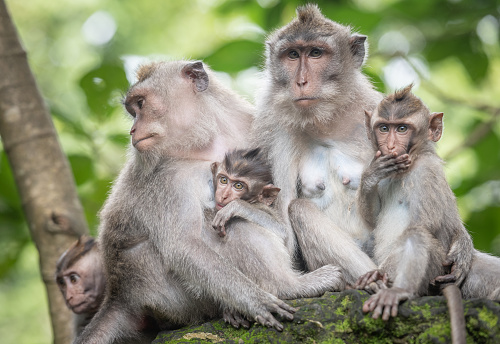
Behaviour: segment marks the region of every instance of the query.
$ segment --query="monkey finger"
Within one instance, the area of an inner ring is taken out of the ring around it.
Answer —
[[[377,304],[373,311],[372,318],[374,319],[378,319],[382,313],[383,309],[383,304],[379,304],[381,303]]]
[[[392,308],[391,305],[385,305],[383,310],[382,319],[382,320],[387,321],[389,320],[391,313]]]

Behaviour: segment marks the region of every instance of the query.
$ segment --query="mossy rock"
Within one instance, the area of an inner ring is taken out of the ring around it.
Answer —
[[[446,301],[443,296],[421,297],[400,304],[398,316],[386,322],[380,319],[372,319],[370,315],[362,313],[362,303],[370,296],[365,291],[349,290],[340,293],[326,293],[323,297],[293,300],[287,302],[298,309],[292,322],[283,321],[284,331],[280,332],[255,324],[249,329],[235,329],[220,320],[213,321],[197,326],[186,327],[178,330],[160,332],[153,344],[172,343],[296,343],[388,343],[451,343],[450,323]],[[467,343],[500,343],[500,304],[489,300],[475,299],[463,301],[466,323]]]

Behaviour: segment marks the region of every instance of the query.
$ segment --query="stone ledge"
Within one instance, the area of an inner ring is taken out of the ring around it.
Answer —
[[[186,327],[178,330],[160,332],[153,344],[172,343],[305,343],[425,343],[451,343],[450,323],[446,301],[443,296],[422,297],[405,302],[400,305],[398,316],[385,322],[380,319],[373,319],[361,311],[362,304],[369,296],[365,291],[349,290],[339,293],[327,293],[319,298],[300,299],[287,302],[298,309],[292,322],[283,322],[284,330],[280,332],[255,324],[249,329],[235,329],[220,320],[213,321],[197,326]],[[466,323],[467,343],[500,343],[500,303],[482,299],[463,300]]]

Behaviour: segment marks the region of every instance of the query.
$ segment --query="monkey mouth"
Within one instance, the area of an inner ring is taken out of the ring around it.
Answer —
[[[216,210],[220,210],[226,205],[221,205],[223,204],[216,203]]]
[[[300,106],[306,106],[306,107],[314,104],[318,102],[319,100],[319,98],[315,97],[299,97],[301,98],[296,98],[294,99],[294,103]]]
[[[135,140],[132,140],[132,144],[135,148],[136,146],[139,142],[141,142],[147,140],[155,136],[155,134],[152,134],[148,136],[134,141]]]

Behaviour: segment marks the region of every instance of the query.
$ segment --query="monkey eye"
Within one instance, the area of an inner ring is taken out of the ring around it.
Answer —
[[[223,176],[222,175],[219,179],[219,182],[222,184],[227,184],[228,182],[227,177]]]
[[[62,278],[57,278],[56,282],[62,287],[63,287],[65,286],[64,279]]]
[[[397,127],[396,131],[400,133],[403,133],[407,131],[408,129],[409,128],[405,125],[401,125]]]
[[[379,131],[382,132],[387,132],[389,131],[389,127],[387,125],[383,124],[379,126]]]
[[[235,184],[233,185],[235,189],[240,190],[242,190],[243,189],[245,185],[244,184],[240,182],[235,182],[237,183],[233,183]]]
[[[318,48],[314,48],[314,50],[313,48],[309,54],[310,57],[317,58],[322,56],[322,52],[323,52],[322,50]]]
[[[140,98],[137,102],[137,106],[138,104],[139,109],[142,109],[144,103],[144,99],[141,98],[141,100]]]
[[[298,56],[300,56],[298,52],[294,50],[293,50],[288,53],[288,57],[291,59],[296,59],[300,57]]]
[[[74,284],[79,280],[79,276],[76,274],[71,274],[69,277],[71,283]]]

